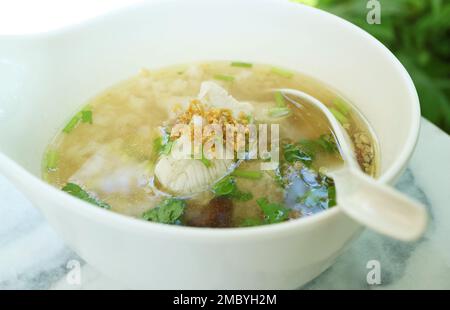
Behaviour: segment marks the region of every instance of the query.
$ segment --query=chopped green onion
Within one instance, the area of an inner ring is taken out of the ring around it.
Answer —
[[[273,118],[279,118],[284,117],[290,115],[291,111],[289,108],[285,107],[273,107],[275,108],[270,108],[268,111],[268,115]]]
[[[57,168],[58,160],[59,156],[57,151],[55,150],[49,150],[46,155],[46,168],[50,170],[53,170]]]
[[[252,63],[240,62],[233,62],[232,61],[231,66],[237,67],[241,67],[250,68],[254,65]]]
[[[88,110],[85,110],[81,111],[81,119],[83,123],[87,123],[91,124],[93,123],[92,116],[92,111]]]
[[[338,121],[342,124],[348,123],[348,121],[347,117],[335,108],[332,107],[328,109],[330,110],[330,111]]]
[[[200,160],[207,168],[211,167],[212,164],[210,160],[203,156]]]
[[[239,170],[235,170],[232,174],[233,176],[240,177],[248,179],[261,179],[263,175],[261,171],[240,170]]]
[[[69,133],[74,129],[76,128],[80,121],[84,123],[88,123],[92,124],[92,111],[88,110],[83,110],[79,112],[67,123],[67,124],[63,129],[64,134],[65,133]]]
[[[68,133],[70,133],[78,124],[82,117],[82,113],[78,112],[68,123],[65,127],[64,126],[63,132]]]
[[[214,76],[215,79],[230,82],[234,81],[234,77],[232,76],[220,74],[218,74]]]
[[[349,104],[346,102],[341,98],[338,97],[333,100],[334,107],[335,106],[343,115],[347,116],[349,112]]]
[[[330,185],[328,188],[328,206],[329,208],[335,206],[337,204],[336,199],[336,188],[333,182],[333,186]]]
[[[280,68],[276,67],[272,67],[271,72],[278,75],[283,77],[286,78],[292,78],[294,74],[291,72],[287,70]]]
[[[276,102],[278,107],[285,107],[286,105],[285,99],[283,95],[280,91],[276,91],[274,94],[275,102]]]

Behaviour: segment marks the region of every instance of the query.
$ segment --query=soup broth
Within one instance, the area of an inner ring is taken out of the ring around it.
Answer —
[[[77,197],[103,208],[149,221],[203,227],[241,227],[276,223],[314,214],[332,207],[336,204],[336,194],[332,179],[326,176],[326,171],[342,163],[339,151],[328,123],[322,114],[307,104],[297,107],[290,101],[298,99],[285,97],[273,90],[277,88],[291,88],[301,90],[315,97],[328,106],[352,139],[356,157],[361,167],[367,174],[375,176],[377,169],[377,148],[376,141],[360,113],[334,90],[305,75],[266,65],[235,62],[209,62],[175,66],[154,70],[143,69],[138,75],[105,91],[91,100],[69,120],[48,146],[43,161],[43,177],[51,184]],[[228,121],[245,125],[279,124],[279,165],[273,170],[261,170],[261,163],[268,162],[267,158],[221,161],[215,158],[202,157],[181,163],[169,158],[179,137],[169,132],[177,123],[192,124],[198,117],[205,122],[223,125]],[[214,106],[216,93],[230,106]],[[210,105],[206,104],[199,93],[204,87],[206,91]],[[236,108],[243,110],[236,114]]]

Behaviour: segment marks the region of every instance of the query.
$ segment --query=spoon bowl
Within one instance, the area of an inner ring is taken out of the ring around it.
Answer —
[[[302,104],[285,95],[293,96],[300,99],[305,103],[312,105],[321,111],[328,120],[344,163],[336,168],[325,173],[334,179],[337,197],[337,203],[345,213],[360,223],[378,232],[397,239],[408,241],[417,239],[422,235],[426,227],[427,215],[424,206],[391,187],[380,183],[362,172],[355,157],[351,140],[347,133],[325,104],[314,97],[302,91],[291,89],[276,89],[291,103],[300,108]]]

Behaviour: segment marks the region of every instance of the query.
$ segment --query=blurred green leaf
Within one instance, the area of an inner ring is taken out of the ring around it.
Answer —
[[[409,72],[415,84],[420,98],[422,115],[450,134],[450,1],[438,0],[380,0],[381,8],[381,24],[370,25],[366,22],[367,8],[367,0],[318,0],[315,6],[344,18],[367,31],[389,48],[400,60]]]

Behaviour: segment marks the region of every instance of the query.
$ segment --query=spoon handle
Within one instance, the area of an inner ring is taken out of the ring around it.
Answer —
[[[345,167],[330,174],[334,179],[336,187],[337,199],[337,204],[351,217],[376,231],[394,238],[407,241],[414,240],[421,236],[426,227],[427,219],[427,214],[424,207],[420,203],[416,202],[393,188],[378,182],[376,180],[353,168]]]

